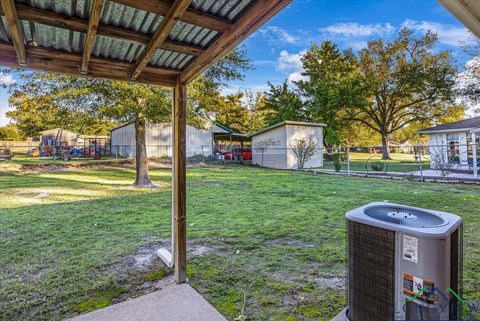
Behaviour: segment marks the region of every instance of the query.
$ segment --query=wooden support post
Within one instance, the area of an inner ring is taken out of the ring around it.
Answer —
[[[173,199],[172,214],[174,222],[173,236],[174,246],[174,256],[175,278],[177,283],[182,283],[186,282],[186,102],[186,88],[185,84],[178,83],[174,89],[173,110],[173,159],[172,163],[173,191]]]

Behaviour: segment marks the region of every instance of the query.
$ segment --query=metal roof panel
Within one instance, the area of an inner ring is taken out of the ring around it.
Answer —
[[[235,21],[239,19],[244,12],[258,0],[193,0],[191,6],[196,9],[205,12],[231,21]]]
[[[120,40],[108,37],[97,35],[92,53],[95,56],[113,59],[124,60],[124,61],[133,62],[137,60],[139,56],[144,52],[145,46],[141,44],[127,41]]]
[[[33,7],[51,11],[69,16],[76,16],[84,19],[88,19],[91,6],[91,0],[17,0],[16,2],[28,5]]]
[[[147,34],[153,34],[158,28],[164,16],[162,16],[142,10],[123,5],[112,1],[107,1],[103,9],[101,22],[108,25],[112,25]]]

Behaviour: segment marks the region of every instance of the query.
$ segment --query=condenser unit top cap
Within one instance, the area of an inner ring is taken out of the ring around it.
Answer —
[[[386,202],[374,202],[345,213],[348,220],[386,229],[429,238],[445,238],[459,226],[462,224],[462,220],[459,216],[449,213],[419,208],[397,204]]]

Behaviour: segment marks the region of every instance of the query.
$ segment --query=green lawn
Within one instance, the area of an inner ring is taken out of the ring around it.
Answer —
[[[349,156],[350,164],[350,171],[354,171],[365,172],[367,167],[367,161],[369,162],[368,171],[371,173],[377,173],[372,170],[372,164],[381,165],[387,162],[387,172],[396,173],[406,173],[415,172],[420,170],[419,162],[415,158],[414,154],[398,153],[390,153],[391,159],[385,162],[382,159],[382,154],[373,154],[357,152],[351,152]],[[429,157],[422,156],[422,169],[425,170],[430,168]],[[324,162],[324,166],[318,169],[334,169],[334,165],[333,162]],[[342,170],[346,171],[348,167],[346,162],[342,162]],[[385,172],[385,170],[378,172],[380,173]]]
[[[188,169],[188,233],[190,253],[188,275],[192,285],[231,320],[240,314],[244,292],[247,297],[245,312],[249,320],[330,320],[345,304],[345,292],[342,285],[345,274],[345,212],[368,202],[385,200],[458,213],[465,218],[465,299],[480,299],[480,239],[479,226],[480,188],[474,186],[395,181],[311,174],[232,166]],[[137,269],[132,255],[142,253],[142,247],[159,244],[170,237],[171,179],[169,170],[151,170],[153,179],[162,186],[156,190],[137,190],[129,186],[135,175],[131,168],[106,168],[53,172],[27,173],[0,173],[0,283],[0,320],[56,320],[110,304],[153,290],[154,282],[171,272],[158,268],[147,270]]]

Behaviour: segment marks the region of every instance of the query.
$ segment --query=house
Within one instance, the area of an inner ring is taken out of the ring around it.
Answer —
[[[162,123],[157,124],[153,123],[147,123],[146,128],[146,145],[148,157],[157,158],[172,156],[172,124]],[[189,157],[196,155],[201,155],[208,156],[213,154],[214,134],[226,134],[226,131],[218,126],[213,125],[207,130],[200,129],[187,125],[186,136],[186,156]],[[112,155],[131,158],[135,158],[135,122],[131,122],[112,129],[110,133]]]
[[[305,163],[305,168],[318,167],[323,166],[323,154],[322,150],[325,124],[304,122],[284,121],[256,132],[250,135],[252,139],[252,153],[253,151],[252,164],[260,166],[281,169],[294,169],[298,168],[298,161],[293,148],[295,147],[298,141],[302,139],[315,141],[317,148],[317,152],[310,160]]]
[[[461,167],[473,165],[473,155],[477,153],[477,159],[480,151],[478,147],[480,135],[480,117],[476,117],[428,128],[418,131],[419,134],[429,134],[430,155],[432,167],[438,167],[442,162],[447,163],[452,163]]]
[[[388,144],[388,145],[391,150],[392,151],[396,153],[408,153],[413,154],[415,150],[415,146],[408,140],[402,142],[389,141]]]

